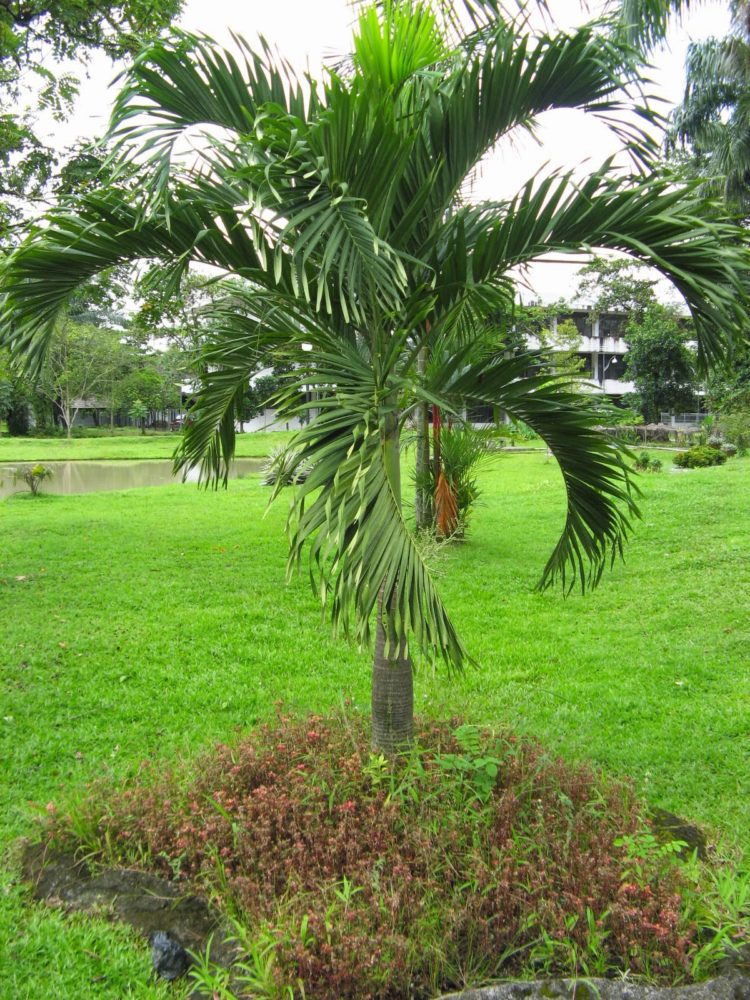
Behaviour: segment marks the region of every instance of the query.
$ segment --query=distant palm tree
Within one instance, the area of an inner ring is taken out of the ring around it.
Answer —
[[[686,148],[691,156],[683,165],[690,173],[705,180],[707,191],[722,196],[731,208],[746,217],[750,212],[750,0],[730,0],[731,30],[725,37],[715,37],[689,45],[686,62],[686,85],[683,100],[672,113],[667,143],[670,152]],[[634,42],[650,47],[663,38],[672,19],[685,13],[691,6],[688,0],[621,0],[620,21],[628,27],[628,35]]]
[[[592,24],[567,33],[529,35],[525,19],[502,19],[495,2],[472,0],[470,26],[445,2],[437,13],[419,0],[386,0],[359,13],[350,57],[318,83],[299,78],[266,50],[230,55],[205,38],[182,34],[144,50],[128,74],[112,120],[122,180],[60,206],[11,258],[1,279],[3,340],[32,367],[41,361],[56,314],[79,282],[114,263],[143,257],[162,261],[165,290],[175,289],[190,260],[212,265],[247,282],[218,305],[203,358],[205,374],[176,463],[183,468],[199,464],[210,483],[223,480],[234,451],[234,421],[251,375],[269,354],[295,364],[300,382],[289,390],[286,407],[311,418],[296,438],[301,460],[312,472],[295,491],[290,521],[291,563],[308,547],[313,583],[338,628],[366,644],[374,615],[373,730],[375,744],[389,753],[412,736],[412,643],[458,670],[468,659],[402,512],[399,443],[417,403],[427,402],[455,414],[468,402],[499,406],[540,433],[559,462],[566,488],[566,520],[541,582],[596,583],[608,559],[620,552],[635,510],[627,467],[618,449],[594,428],[598,412],[558,377],[530,368],[533,359],[504,356],[486,347],[487,317],[507,309],[512,290],[508,270],[546,253],[595,246],[621,250],[658,267],[685,296],[693,313],[702,361],[718,359],[744,323],[749,256],[741,233],[691,192],[644,172],[627,178],[606,163],[580,184],[563,174],[532,178],[513,199],[470,204],[460,197],[467,178],[497,141],[515,129],[532,130],[539,113],[559,107],[584,109],[622,130],[627,106],[620,84],[634,73],[630,48]],[[205,126],[199,154],[184,138]],[[631,150],[647,155],[631,135]]]
[[[723,195],[729,205],[746,217],[750,212],[750,28],[748,23],[750,4],[734,2],[732,6],[733,20],[730,34],[722,38],[712,38],[689,47],[686,65],[686,87],[683,100],[673,113],[670,140],[672,146],[682,145],[692,151],[694,170],[708,182],[709,189]]]

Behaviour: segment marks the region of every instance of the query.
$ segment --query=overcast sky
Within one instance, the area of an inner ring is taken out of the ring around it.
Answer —
[[[299,70],[309,69],[315,77],[325,59],[348,51],[353,15],[347,0],[253,0],[244,3],[228,0],[188,0],[180,24],[191,31],[205,32],[221,42],[231,46],[231,30],[251,41],[262,34]],[[576,112],[560,111],[543,115],[538,145],[528,134],[498,150],[484,166],[473,190],[476,198],[500,198],[512,195],[525,180],[538,171],[561,167],[587,171],[617,151],[618,143],[604,126],[590,117]],[[730,22],[725,3],[709,2],[698,5],[687,19],[673,29],[666,47],[654,55],[653,85],[649,91],[665,100],[664,109],[679,101],[684,83],[684,56],[689,41],[726,33]],[[90,64],[88,78],[83,80],[76,118],[64,127],[49,125],[61,146],[79,137],[95,138],[104,133],[115,89],[108,87],[117,69],[101,56]],[[532,288],[546,300],[571,296],[576,265],[538,266],[531,276]],[[586,9],[578,0],[549,0],[550,12],[559,26],[568,27],[589,19]],[[590,0],[587,10],[596,12],[598,0]]]

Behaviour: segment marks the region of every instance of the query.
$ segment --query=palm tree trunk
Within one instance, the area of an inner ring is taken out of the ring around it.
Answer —
[[[407,651],[406,636],[396,634],[391,617],[384,613],[384,605],[395,608],[396,592],[386,595],[382,587],[378,602],[372,684],[372,740],[374,748],[390,756],[407,744],[413,739],[413,680],[412,665]],[[386,471],[397,502],[401,500],[400,464],[398,420],[395,411],[386,415],[383,442]]]
[[[437,405],[433,405],[432,409],[433,423],[432,427],[433,433],[433,453],[434,475],[436,485],[442,468],[441,453],[441,440],[442,418],[440,409]]]
[[[428,404],[424,402],[418,405],[416,412],[416,442],[415,471],[417,483],[415,494],[415,522],[417,530],[429,528],[432,520],[431,501],[429,490],[424,488],[424,479],[428,474],[430,459],[429,423]],[[419,353],[417,361],[417,368],[419,375],[424,374],[427,360],[426,353],[426,347],[422,347]]]

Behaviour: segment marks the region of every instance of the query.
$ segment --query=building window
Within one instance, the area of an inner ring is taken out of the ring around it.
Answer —
[[[576,327],[579,333],[583,337],[591,337],[593,328],[587,312],[580,311],[570,314],[563,315],[558,318],[558,323],[567,320],[572,321]]]
[[[600,338],[611,337],[618,338],[623,336],[625,324],[625,317],[617,314],[605,314],[600,315],[599,324],[599,334]]]
[[[622,380],[624,377],[624,357],[621,355],[607,353],[598,355],[598,379],[600,383],[607,379]]]

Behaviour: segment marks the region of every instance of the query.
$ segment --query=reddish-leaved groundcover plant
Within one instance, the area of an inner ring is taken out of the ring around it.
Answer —
[[[416,745],[396,761],[372,753],[367,725],[354,715],[331,718],[282,716],[232,745],[220,745],[179,774],[148,766],[134,783],[103,798],[100,787],[82,807],[97,838],[117,860],[138,863],[206,891],[245,926],[244,940],[260,939],[274,952],[269,974],[280,992],[287,986],[307,997],[418,997],[498,976],[541,974],[613,975],[627,971],[673,982],[687,974],[696,931],[681,915],[679,875],[667,852],[654,848],[631,788],[549,756],[535,742],[452,722],[422,724]],[[60,809],[49,820],[51,838],[70,844],[71,818]]]

